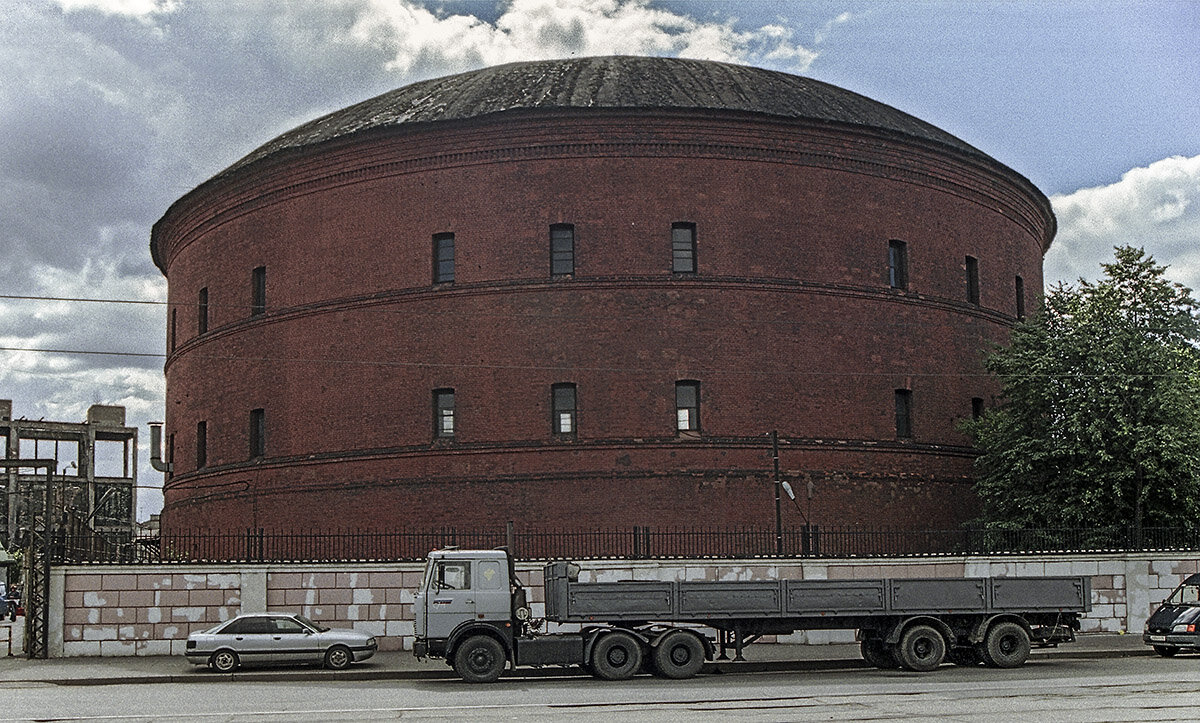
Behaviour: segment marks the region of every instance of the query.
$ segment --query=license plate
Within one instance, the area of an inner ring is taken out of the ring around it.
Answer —
[[[1166,642],[1166,636],[1160,635],[1151,635],[1149,637],[1150,641],[1155,642]]]

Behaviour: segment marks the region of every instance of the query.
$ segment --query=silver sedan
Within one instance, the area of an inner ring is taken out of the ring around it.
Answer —
[[[243,664],[301,662],[322,664],[328,668],[340,670],[349,666],[352,662],[365,660],[373,656],[377,649],[377,640],[369,634],[353,630],[334,630],[320,625],[300,615],[281,613],[258,613],[241,615],[203,632],[192,633],[187,639],[185,655],[188,661],[197,665],[207,665],[216,672],[230,672]]]

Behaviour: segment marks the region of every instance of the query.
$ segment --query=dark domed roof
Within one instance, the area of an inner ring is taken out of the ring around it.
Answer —
[[[923,140],[936,142],[979,157],[985,154],[948,133],[892,107],[826,83],[782,72],[710,61],[653,57],[612,56],[512,63],[411,84],[348,107],[305,124],[270,141],[233,165],[228,172],[284,150],[312,145],[358,132],[407,124],[468,119],[517,109],[590,108],[703,109],[750,112],[782,117],[882,129]]]

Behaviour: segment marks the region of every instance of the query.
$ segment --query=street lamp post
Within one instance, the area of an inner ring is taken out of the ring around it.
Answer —
[[[777,429],[771,432],[774,482],[775,519],[776,539],[776,554],[781,557],[783,553],[782,519],[781,506],[781,484],[779,464],[778,437]]]

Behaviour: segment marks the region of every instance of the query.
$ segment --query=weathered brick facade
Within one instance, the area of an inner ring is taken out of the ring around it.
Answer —
[[[1047,200],[1028,181],[981,153],[881,126],[770,115],[725,108],[593,107],[565,102],[434,122],[390,124],[258,156],[211,180],[177,202],[156,226],[151,248],[169,280],[167,431],[174,471],[165,487],[164,529],[272,527],[475,527],[516,519],[530,527],[773,524],[769,431],[780,431],[782,468],[813,496],[802,501],[817,524],[952,525],[973,514],[970,448],[956,425],[996,392],[980,366],[983,348],[1004,339],[1017,314],[1016,279],[1023,281],[1026,308],[1035,309],[1042,284],[1041,259],[1055,228]],[[551,224],[574,224],[574,274],[551,276],[550,229]],[[551,385],[576,384],[575,433],[561,436],[552,428]],[[680,222],[695,224],[696,273],[673,273],[671,227]],[[675,383],[700,382],[699,432],[678,433]],[[454,438],[435,439],[433,391],[454,389]],[[454,233],[454,280],[435,284],[432,237]],[[893,289],[887,248],[893,239],[905,242],[907,284]],[[911,390],[911,436],[898,435],[895,390]],[[260,408],[265,419],[263,456],[252,458],[250,413]],[[265,313],[254,314],[251,276],[256,267],[266,268]],[[968,300],[967,256],[978,259],[979,304]]]

